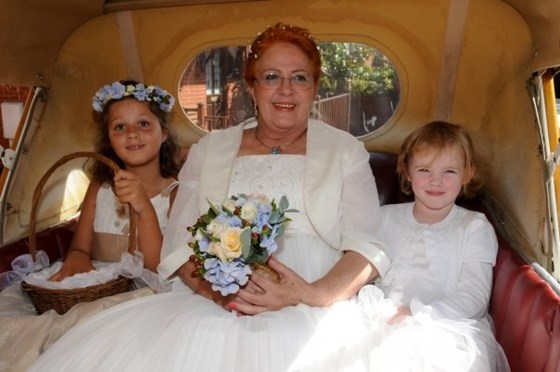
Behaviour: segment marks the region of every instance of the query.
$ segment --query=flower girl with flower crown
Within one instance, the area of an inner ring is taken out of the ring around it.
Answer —
[[[102,87],[91,100],[94,114],[100,129],[96,150],[116,162],[121,169],[114,175],[106,165],[100,162],[94,162],[92,168],[93,181],[86,192],[80,216],[69,251],[60,270],[52,276],[51,281],[58,281],[75,274],[92,270],[91,258],[107,261],[118,261],[124,251],[115,251],[114,247],[124,247],[117,242],[127,233],[127,217],[120,210],[128,203],[138,218],[138,249],[142,254],[145,269],[155,271],[159,263],[162,238],[162,230],[165,226],[167,212],[170,208],[169,195],[177,185],[175,177],[178,167],[178,147],[166,118],[174,103],[174,98],[166,91],[156,86],[149,86],[133,81],[119,81]]]
[[[115,173],[103,163],[95,161],[91,166],[92,181],[88,187],[70,248],[63,263],[57,262],[47,269],[53,273],[51,281],[71,280],[76,274],[89,272],[96,267],[98,262],[119,262],[127,250],[129,220],[126,214],[125,204],[129,204],[137,217],[137,249],[142,255],[125,255],[133,261],[127,261],[126,267],[134,269],[132,274],[141,276],[153,288],[164,289],[153,272],[159,263],[162,238],[177,183],[175,176],[178,170],[178,145],[168,122],[168,116],[174,104],[174,97],[158,86],[148,86],[135,81],[118,81],[101,87],[92,100],[93,111],[99,133],[96,148],[97,152],[115,161],[121,170]],[[62,317],[51,310],[37,317],[21,290],[18,282],[0,294],[0,337],[7,342],[0,342],[1,369],[24,370],[38,354],[45,350],[65,331],[78,322],[105,308],[130,299],[152,294],[153,290],[147,287],[101,299],[91,303],[79,303]]]

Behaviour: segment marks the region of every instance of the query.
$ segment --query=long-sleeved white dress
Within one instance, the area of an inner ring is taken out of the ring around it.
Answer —
[[[429,225],[416,222],[412,212],[413,202],[382,206],[382,225],[387,245],[386,251],[391,260],[391,268],[378,286],[395,306],[408,306],[413,316],[390,328],[382,341],[371,348],[372,370],[415,371],[509,371],[506,357],[493,335],[492,321],[488,313],[488,307],[492,286],[492,270],[495,263],[498,245],[495,233],[492,226],[483,214],[455,206],[442,221]],[[379,320],[374,315],[373,322]]]

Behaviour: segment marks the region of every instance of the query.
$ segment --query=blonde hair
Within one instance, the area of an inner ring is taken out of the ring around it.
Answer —
[[[397,169],[401,190],[408,195],[412,194],[411,184],[408,180],[408,171],[410,162],[415,153],[428,148],[438,150],[454,146],[460,150],[463,155],[465,168],[462,191],[462,195],[468,198],[472,198],[483,185],[476,171],[476,164],[474,146],[472,139],[465,129],[458,125],[442,121],[433,121],[417,129],[408,135],[401,146],[398,158]]]

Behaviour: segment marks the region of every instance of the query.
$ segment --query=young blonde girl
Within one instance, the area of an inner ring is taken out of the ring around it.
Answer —
[[[472,139],[462,127],[447,122],[436,121],[427,124],[410,134],[401,146],[397,168],[403,192],[414,195],[414,202],[382,206],[382,224],[392,267],[378,286],[393,303],[396,310],[387,318],[390,329],[386,344],[395,346],[401,357],[386,363],[396,370],[423,370],[426,365],[435,370],[472,371],[508,371],[507,361],[494,338],[488,309],[492,286],[492,275],[497,253],[497,239],[493,228],[484,214],[466,209],[455,204],[460,196],[472,197],[482,184],[476,177],[475,153]],[[388,346],[376,352],[374,360],[386,360]]]
[[[409,135],[402,145],[398,160],[397,170],[403,192],[414,195],[414,202],[383,207],[383,225],[387,232],[386,239],[390,242],[388,250],[392,260],[392,271],[382,283],[387,295],[403,304],[393,321],[404,315],[411,315],[430,306],[432,313],[442,317],[461,318],[479,318],[486,313],[492,285],[492,270],[497,252],[497,240],[492,227],[483,214],[464,209],[454,204],[460,195],[472,196],[481,183],[474,179],[476,170],[472,140],[460,126],[443,122],[432,122]],[[424,236],[428,233],[437,234],[438,238],[431,245]]]

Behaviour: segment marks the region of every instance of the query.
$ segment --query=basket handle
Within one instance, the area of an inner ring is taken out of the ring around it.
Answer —
[[[38,183],[34,191],[33,195],[28,234],[29,232],[29,250],[35,262],[37,252],[36,245],[36,235],[35,230],[37,209],[42,190],[48,179],[57,168],[71,160],[82,157],[93,158],[103,163],[112,169],[115,173],[121,168],[111,159],[98,153],[92,152],[75,152],[64,156],[52,165],[43,176]],[[129,213],[130,223],[128,247],[128,250],[131,254],[135,249],[136,215],[132,211],[129,205]]]

